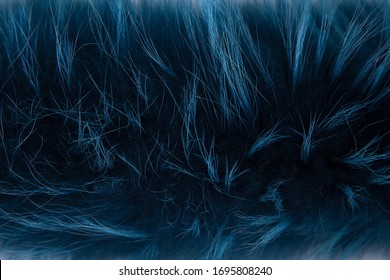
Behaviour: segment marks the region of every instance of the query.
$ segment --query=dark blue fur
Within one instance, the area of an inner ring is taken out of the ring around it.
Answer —
[[[388,1],[176,1],[104,1],[17,0],[0,3],[0,258],[65,259],[205,259],[386,258],[390,258],[390,134],[390,5]]]

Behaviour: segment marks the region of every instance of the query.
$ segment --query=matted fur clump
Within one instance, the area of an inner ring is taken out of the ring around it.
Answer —
[[[0,257],[44,259],[203,259],[390,258],[390,138],[389,134],[390,120],[390,5],[388,1],[171,1],[59,1],[15,1],[0,2]]]

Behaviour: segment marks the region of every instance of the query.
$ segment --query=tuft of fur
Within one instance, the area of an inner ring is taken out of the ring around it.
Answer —
[[[10,259],[286,259],[312,258],[321,259],[390,258],[390,100],[390,5],[388,1],[261,1],[128,1],[16,0],[0,2],[0,257]]]

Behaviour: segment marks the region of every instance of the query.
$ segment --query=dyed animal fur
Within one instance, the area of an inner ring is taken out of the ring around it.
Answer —
[[[0,258],[16,259],[299,259],[390,258],[390,100],[390,3],[386,1],[134,1],[119,0],[107,1],[14,0],[0,3]]]

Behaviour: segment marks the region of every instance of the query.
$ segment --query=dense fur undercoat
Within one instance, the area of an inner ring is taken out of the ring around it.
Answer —
[[[389,124],[390,4],[384,1],[229,1],[47,1],[8,1],[0,6],[0,258],[114,259],[121,258],[161,259],[280,258],[390,258],[389,182],[390,178]]]

